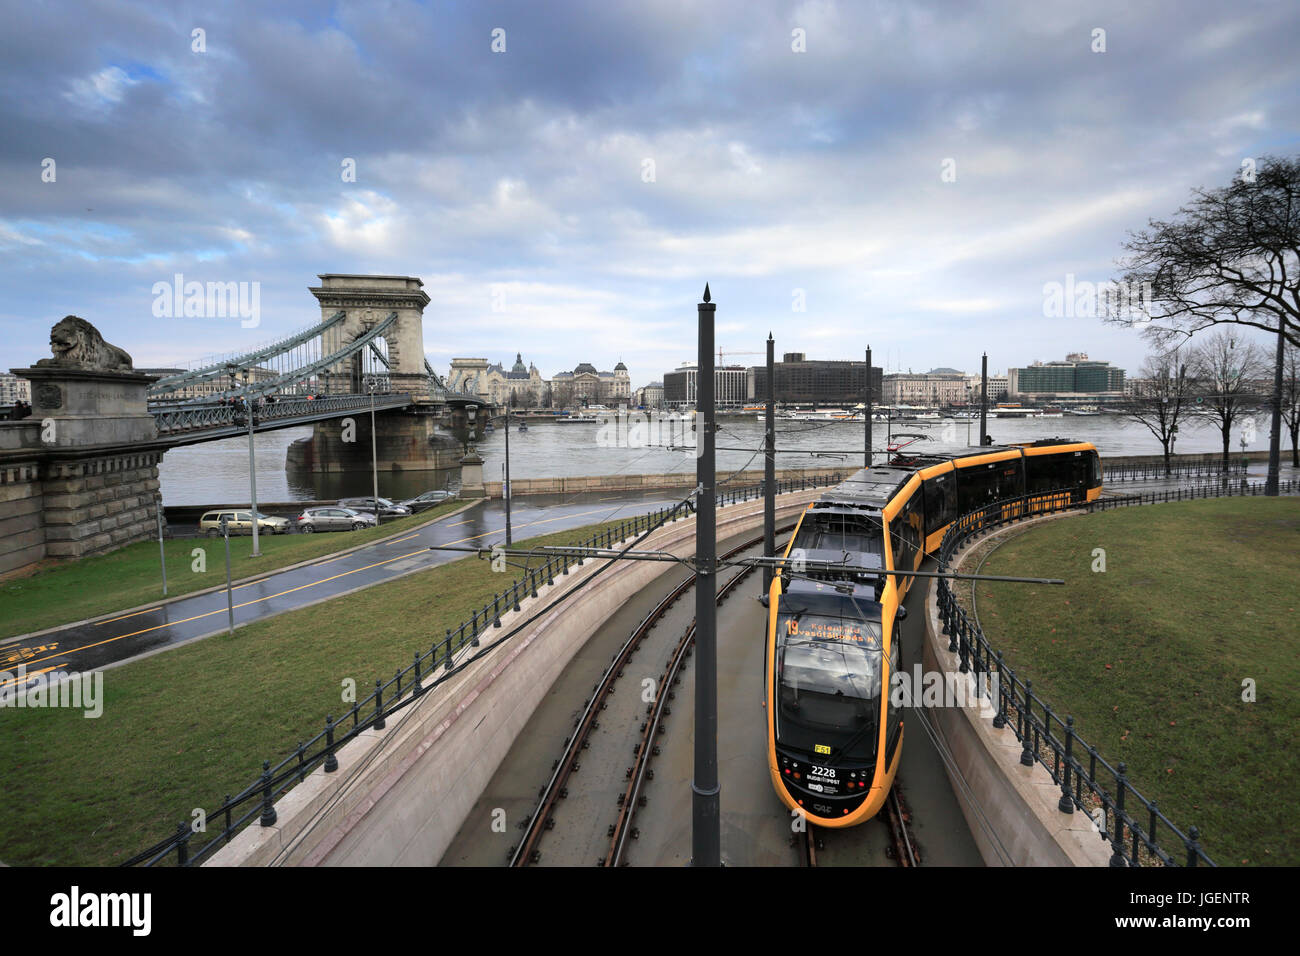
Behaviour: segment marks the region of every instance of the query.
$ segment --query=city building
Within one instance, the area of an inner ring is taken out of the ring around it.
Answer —
[[[827,406],[853,406],[863,402],[865,395],[865,361],[807,360],[805,353],[785,353],[780,362],[774,363],[774,386],[776,402],[786,404],[807,404]],[[767,374],[765,365],[747,369],[745,398],[747,402],[762,402],[767,397]],[[882,370],[874,365],[871,370],[874,401],[881,404],[883,393]],[[665,378],[665,391],[669,385]]]
[[[696,362],[683,362],[677,370],[665,374],[663,382],[663,406],[673,408],[686,408],[695,407],[698,394],[698,370]],[[715,367],[714,374],[715,406],[721,408],[742,408],[747,402],[748,377],[746,369],[742,366]]]
[[[516,407],[535,407],[545,405],[549,394],[549,385],[532,362],[525,368],[521,354],[517,352],[515,364],[507,370],[502,363],[490,363],[484,358],[453,358],[447,382],[450,389],[478,395],[493,405],[504,405],[512,400]]]
[[[1030,397],[1045,396],[1060,398],[1119,396],[1124,395],[1124,370],[1110,366],[1110,362],[1089,360],[1087,353],[1070,353],[1064,361],[1036,362],[1028,367],[1008,370],[1008,394]]]
[[[636,404],[648,408],[658,408],[664,404],[664,386],[662,382],[653,382],[636,390]]]
[[[925,373],[894,373],[883,376],[883,404],[894,405],[944,406],[965,404],[968,398],[968,378],[963,372],[949,368],[937,368]]]
[[[0,373],[0,405],[12,405],[19,401],[31,403],[30,387],[30,382],[8,372]]]
[[[995,373],[989,375],[987,385],[987,397],[989,402],[996,402],[1004,399],[1010,391],[1010,380],[1008,375]],[[974,374],[963,377],[969,389],[969,403],[978,404],[980,393],[980,374]]]
[[[559,406],[601,404],[615,405],[620,402],[626,403],[632,400],[630,377],[626,365],[620,361],[615,366],[613,371],[599,371],[590,363],[581,363],[571,372],[558,372],[550,381],[555,404]]]

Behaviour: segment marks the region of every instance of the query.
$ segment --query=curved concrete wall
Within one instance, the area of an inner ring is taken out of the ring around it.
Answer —
[[[1010,726],[995,730],[990,717],[980,712],[974,693],[974,674],[959,674],[959,655],[949,652],[938,614],[937,579],[931,579],[926,605],[926,629],[923,653],[924,670],[948,673],[967,683],[966,706],[947,706],[928,709],[928,715],[947,746],[962,780],[956,779],[951,765],[946,768],[964,817],[987,866],[1107,866],[1111,850],[1083,811],[1066,814],[1059,811],[1060,787],[1039,763],[1029,768],[1019,763],[1022,747]]]
[[[319,768],[275,805],[279,819],[274,827],[249,826],[209,861],[209,865],[436,865],[533,712],[560,673],[597,628],[632,595],[649,586],[674,563],[617,561],[601,574],[600,585],[586,588],[540,617],[494,652],[468,665],[451,680],[392,717],[384,730],[366,732],[338,751],[339,770],[329,775]],[[502,618],[501,636],[553,600],[591,578],[598,566],[590,561],[521,605],[521,613]],[[762,500],[727,506],[716,513],[719,541],[762,528]],[[692,517],[661,528],[643,545],[687,556],[695,551],[695,521]],[[789,519],[823,492],[820,488],[777,497],[777,520]],[[491,632],[483,637],[485,646],[493,640]]]

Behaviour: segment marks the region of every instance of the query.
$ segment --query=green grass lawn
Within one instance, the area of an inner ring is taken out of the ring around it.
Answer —
[[[88,720],[75,710],[0,710],[0,763],[5,773],[5,799],[0,802],[0,861],[12,865],[112,865],[164,838],[197,807],[213,808],[254,781],[265,759],[274,764],[323,728],[325,714],[342,715],[342,681],[351,677],[363,699],[379,676],[387,679],[467,617],[516,575],[491,573],[490,562],[471,557],[215,636],[104,672],[102,717]],[[529,539],[532,545],[582,542],[604,524]]]
[[[154,540],[136,543],[106,555],[53,565],[29,576],[12,578],[0,584],[0,639],[163,600],[158,542]],[[231,537],[231,570],[234,581],[414,529],[465,504],[461,501],[450,501],[422,513],[383,523],[380,527],[358,531],[307,534],[259,535],[260,558],[251,558],[252,536]],[[225,584],[225,550],[222,538],[166,539],[168,598]],[[195,572],[195,548],[205,551],[205,571]]]
[[[1300,498],[1212,500],[1131,508],[1045,523],[1001,545],[984,564],[985,573],[1060,577],[1067,585],[978,584],[979,620],[993,645],[1056,711],[1074,716],[1077,732],[1113,764],[1126,762],[1131,782],[1182,829],[1198,825],[1205,850],[1218,864],[1300,864],[1300,834],[1291,800],[1300,784],[1300,753],[1294,741],[1300,718],[1300,638],[1295,611],[1300,603]],[[1255,701],[1243,701],[1243,681],[1254,681]],[[1098,549],[1105,549],[1105,573],[1092,570]],[[1182,845],[1165,846],[1178,859]]]

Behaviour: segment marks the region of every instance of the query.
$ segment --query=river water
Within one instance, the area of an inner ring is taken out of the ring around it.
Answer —
[[[595,424],[537,424],[510,434],[512,478],[526,478],[695,471],[694,453],[665,447],[682,441],[682,429],[672,426],[633,428],[620,435],[615,429]],[[244,437],[176,448],[167,453],[159,469],[165,506],[248,501],[248,443]],[[286,474],[285,459],[290,442],[311,435],[310,427],[259,433],[255,436],[258,499],[263,501],[324,500],[371,493],[370,473]],[[1040,419],[990,419],[987,429],[996,443],[1060,436],[1093,442],[1104,456],[1159,454],[1159,444],[1143,426],[1109,415]],[[863,423],[778,421],[777,448],[779,467],[859,467],[863,437]],[[721,417],[717,440],[719,473],[762,467],[763,424],[750,415]],[[968,447],[966,421],[940,421],[921,424],[893,424],[892,431],[925,435],[909,449],[940,451]],[[404,499],[431,488],[453,486],[459,479],[458,471],[379,473],[379,495]],[[1174,450],[1179,453],[1218,452],[1221,445],[1217,429],[1191,424],[1183,426]],[[504,460],[505,433],[499,429],[478,443],[486,480],[501,480]],[[1268,440],[1268,416],[1257,416],[1247,450],[1266,450]],[[886,423],[872,426],[875,448],[885,447]],[[978,441],[978,421],[970,424],[970,445]],[[1239,451],[1242,429],[1234,430],[1232,451]]]

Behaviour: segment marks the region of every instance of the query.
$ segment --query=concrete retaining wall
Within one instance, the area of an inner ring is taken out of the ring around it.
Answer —
[[[930,708],[927,713],[951,753],[962,782],[955,779],[952,767],[947,770],[964,817],[986,864],[993,866],[1107,866],[1111,850],[1081,810],[1068,815],[1059,811],[1060,788],[1041,764],[1027,767],[1019,763],[1022,747],[1010,726],[995,730],[990,716],[974,704],[974,674],[958,674],[959,655],[949,652],[938,614],[937,579],[931,579],[926,605],[923,663],[925,671],[945,672],[967,682],[969,706]]]
[[[628,597],[650,585],[673,564],[654,562],[617,562],[601,573],[600,581],[544,614],[492,654],[480,658],[416,704],[389,718],[385,730],[367,732],[338,751],[340,769],[331,775],[319,768],[275,805],[279,818],[275,827],[250,826],[211,859],[208,865],[436,865],[535,709],[572,657]],[[557,597],[590,579],[599,567],[591,561],[521,605],[521,612],[502,619],[502,636]],[[762,504],[761,500],[721,508],[716,515],[720,540],[762,527]],[[695,521],[691,517],[664,527],[642,545],[685,555],[694,553]],[[790,518],[824,491],[819,488],[778,497],[777,520]]]

